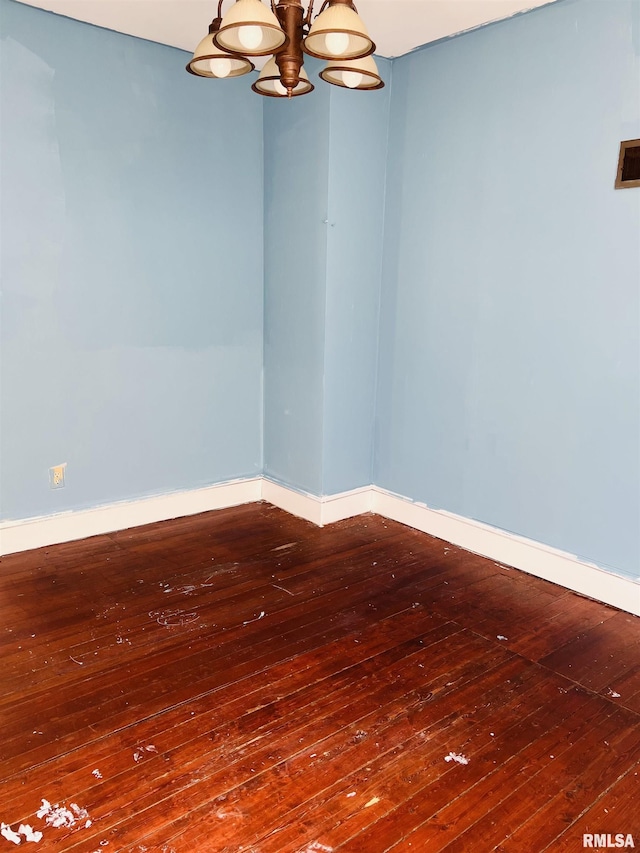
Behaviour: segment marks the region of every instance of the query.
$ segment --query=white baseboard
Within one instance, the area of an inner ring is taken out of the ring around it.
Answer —
[[[68,512],[42,517],[0,523],[0,555],[18,552],[222,508],[264,500],[290,513],[321,526],[368,512],[376,513],[508,566],[514,567],[640,617],[640,582],[610,572],[567,553],[545,545],[445,511],[433,509],[377,487],[365,487],[335,495],[322,497],[301,493],[266,478],[258,477],[223,483],[196,490],[172,493],[85,510]]]
[[[0,523],[0,555],[8,554],[75,540],[175,518],[261,500],[262,477],[248,479],[232,481],[194,490],[171,493],[83,510],[65,512],[54,515]]]
[[[321,499],[310,494],[304,494],[265,478],[262,482],[262,499],[291,514],[320,526],[322,525]]]
[[[326,525],[372,511],[373,491],[371,487],[363,487],[351,491],[322,498],[322,524]]]
[[[0,522],[0,555],[4,555],[84,538],[194,514],[264,500],[290,513],[320,526],[367,512],[371,507],[371,488],[367,487],[342,494],[322,498],[298,492],[261,477],[223,483],[195,490],[171,493],[93,508],[13,521]]]
[[[523,571],[636,615],[640,616],[640,582],[604,570],[596,565],[581,560],[575,556],[545,545],[445,511],[432,509],[376,487],[372,487],[372,512],[407,525],[492,560]]]
[[[263,478],[262,499],[290,513],[320,526],[326,525],[371,511],[372,490],[369,486],[343,493],[324,497],[319,497],[306,493],[302,493],[281,485],[267,478]]]

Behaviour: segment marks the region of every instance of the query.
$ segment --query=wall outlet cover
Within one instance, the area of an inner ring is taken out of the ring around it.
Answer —
[[[66,463],[51,467],[49,470],[49,483],[51,489],[60,489],[65,487],[65,475]]]

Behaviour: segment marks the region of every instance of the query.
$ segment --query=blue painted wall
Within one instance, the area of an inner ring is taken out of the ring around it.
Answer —
[[[321,63],[306,60],[307,69],[317,89],[310,95],[290,102],[267,98],[264,109],[265,183],[265,401],[264,444],[265,474],[274,480],[317,495],[332,494],[371,484],[377,359],[377,334],[381,270],[389,96],[389,88],[371,93],[345,91],[316,79]],[[382,76],[390,77],[390,61],[379,60]]]
[[[640,137],[640,3],[636,0],[569,0],[411,54],[394,62],[380,343],[376,484],[403,495],[537,540],[629,575],[639,575],[640,329],[640,190],[613,191],[620,140]]]
[[[324,372],[323,494],[330,495],[373,483],[373,450],[379,313],[383,239],[384,205],[392,62],[376,57],[379,72],[386,82],[386,88],[372,92],[349,91],[331,86],[331,115],[330,128],[326,322]]]
[[[327,251],[330,87],[320,81],[313,93],[289,100],[272,98],[264,99],[264,329],[264,468],[266,476],[304,491],[322,495],[323,385]],[[314,85],[318,63],[306,61],[306,67]]]
[[[262,369],[262,104],[242,79],[218,87],[184,73],[185,54],[2,0],[2,266],[0,511],[3,518],[27,517],[261,473]],[[48,466],[68,462],[66,489],[49,490]]]
[[[73,22],[2,0],[2,142],[1,515],[23,517],[196,486],[261,472],[305,492],[330,494],[373,482],[387,489],[565,550],[624,574],[638,575],[640,496],[640,192],[612,190],[619,141],[640,136],[640,0],[568,0],[394,60],[392,86],[376,94],[346,93],[318,82],[314,95],[289,102],[262,101],[243,78],[217,86],[184,75],[185,54]],[[67,489],[49,491],[47,468],[67,461]],[[382,62],[383,75],[391,82],[391,64]]]

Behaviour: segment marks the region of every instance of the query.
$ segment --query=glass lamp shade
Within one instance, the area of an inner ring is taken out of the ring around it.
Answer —
[[[209,33],[197,46],[192,59],[186,66],[186,70],[195,75],[204,77],[221,79],[229,77],[237,77],[248,73],[256,67],[246,58],[229,54],[216,47],[213,41],[215,33]]]
[[[214,34],[214,43],[220,50],[250,56],[263,56],[273,53],[285,44],[287,37],[272,10],[259,0],[236,0],[223,19],[218,33]]]
[[[351,8],[343,4],[331,5],[316,18],[303,44],[305,52],[315,57],[328,60],[345,59],[355,59],[369,55],[375,50],[375,46],[368,34],[365,26],[357,13]]]
[[[277,97],[284,98],[288,97],[287,91],[280,81],[280,72],[274,56],[265,65],[262,70],[257,81],[251,87],[254,92],[270,97]],[[312,91],[315,87],[311,83],[305,70],[301,67],[300,72],[300,81],[293,91],[291,96],[294,97],[305,94]]]
[[[328,63],[320,73],[320,77],[327,82],[342,87],[353,89],[370,90],[383,88],[385,84],[379,75],[375,61],[371,55],[355,60],[334,60]]]

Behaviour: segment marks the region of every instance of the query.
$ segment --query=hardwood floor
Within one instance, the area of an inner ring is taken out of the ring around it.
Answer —
[[[583,850],[583,833],[631,833],[640,848],[640,619],[370,514],[320,529],[265,504],[255,504],[5,557],[0,575],[2,722],[0,820],[17,833],[21,822],[44,834],[34,850],[134,853],[410,853],[420,851],[535,853]],[[0,838],[0,849],[13,849],[10,838]]]

